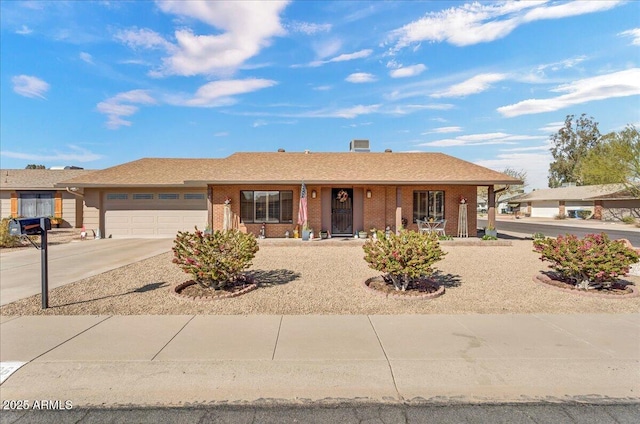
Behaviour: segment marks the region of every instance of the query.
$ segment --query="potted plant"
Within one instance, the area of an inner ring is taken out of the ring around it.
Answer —
[[[358,237],[362,239],[366,239],[367,237],[367,232],[363,230],[362,230],[358,232]]]
[[[310,239],[310,235],[313,231],[313,229],[309,228],[306,223],[304,224],[302,231],[302,240],[305,241],[309,240]]]
[[[492,225],[490,223],[485,229],[485,236],[496,237],[497,237],[497,232],[496,228]]]
[[[328,231],[326,230],[322,230],[321,229],[320,234],[321,239],[327,239],[328,237]]]

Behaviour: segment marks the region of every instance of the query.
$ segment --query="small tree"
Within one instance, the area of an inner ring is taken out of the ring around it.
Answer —
[[[621,275],[625,275],[629,270],[630,265],[638,261],[639,257],[635,250],[628,248],[621,240],[611,241],[605,232],[600,234],[588,234],[583,239],[579,239],[574,235],[559,236],[555,239],[549,238],[533,240],[534,251],[541,254],[541,260],[551,262],[550,268],[554,269],[564,278],[573,282],[578,288],[585,289],[610,287],[611,283],[617,281]]]
[[[25,169],[45,169],[47,168],[43,165],[39,164],[30,164],[26,166]]]
[[[583,184],[579,171],[579,166],[580,162],[588,153],[592,149],[600,144],[601,140],[601,136],[598,128],[598,124],[592,117],[588,117],[583,113],[574,123],[574,115],[567,115],[564,126],[555,134],[551,135],[550,139],[552,146],[551,151],[554,161],[550,164],[549,173],[549,188],[561,187],[562,183],[574,182],[579,185]]]
[[[432,264],[442,259],[446,253],[441,250],[436,234],[428,235],[412,231],[401,230],[398,235],[391,233],[387,235],[381,231],[376,231],[376,237],[367,240],[363,246],[365,254],[364,259],[369,263],[369,267],[385,273],[392,282],[396,290],[405,291],[411,282],[419,278],[433,274]]]
[[[173,262],[179,265],[184,272],[192,275],[194,280],[202,287],[219,290],[236,281],[243,271],[249,267],[259,248],[255,237],[251,234],[246,234],[236,230],[220,231],[218,230],[210,234],[199,231],[196,226],[195,232],[178,232],[173,248],[174,256]]]

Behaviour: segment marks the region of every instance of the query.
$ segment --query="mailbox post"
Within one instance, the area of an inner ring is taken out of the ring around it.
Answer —
[[[36,248],[41,251],[41,281],[42,303],[42,309],[48,309],[48,244],[47,233],[51,228],[50,218],[45,217],[35,218],[12,219],[9,224],[9,231],[10,235],[18,235],[22,236],[37,235],[41,236],[41,242],[39,247],[29,239]]]

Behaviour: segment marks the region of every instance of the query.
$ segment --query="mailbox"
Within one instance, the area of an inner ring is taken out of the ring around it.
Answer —
[[[50,219],[45,217],[46,218],[32,218],[12,219],[9,223],[9,235],[40,235],[43,230],[51,230],[51,224]],[[44,220],[44,228],[41,228],[41,220]]]

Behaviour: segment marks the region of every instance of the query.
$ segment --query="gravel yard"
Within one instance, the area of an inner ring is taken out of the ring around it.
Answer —
[[[443,261],[436,264],[440,280],[446,284],[446,293],[437,299],[388,299],[368,293],[362,286],[364,280],[380,273],[369,268],[364,260],[361,242],[345,240],[344,244],[302,243],[274,244],[262,243],[253,263],[252,271],[262,287],[236,298],[197,303],[172,296],[169,291],[171,286],[189,280],[189,276],[171,262],[172,253],[164,254],[52,290],[49,298],[51,309],[41,311],[39,294],[0,308],[0,315],[29,315],[52,314],[64,315],[199,314],[440,314],[507,313],[635,313],[640,311],[640,298],[624,299],[598,299],[559,292],[532,282],[533,276],[548,268],[532,250],[532,242],[528,240],[514,240],[512,246],[474,246],[442,245],[447,254]],[[627,281],[640,285],[640,277],[627,277]]]

